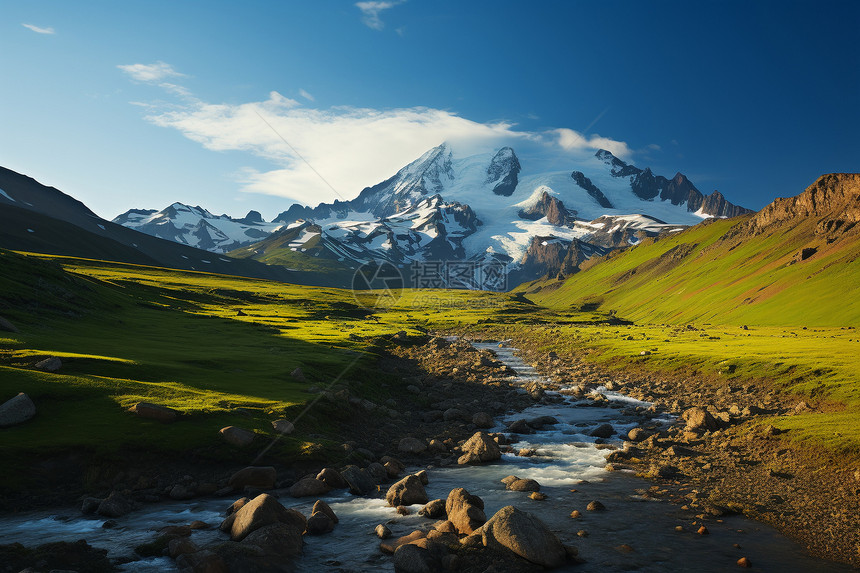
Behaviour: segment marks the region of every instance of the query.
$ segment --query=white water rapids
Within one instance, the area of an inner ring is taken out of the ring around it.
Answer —
[[[452,488],[462,487],[483,499],[488,517],[507,504],[538,515],[565,543],[576,546],[585,563],[558,569],[581,572],[631,571],[654,572],[677,571],[718,572],[735,569],[738,558],[747,557],[759,571],[850,571],[847,567],[805,556],[800,547],[771,528],[739,516],[726,517],[722,523],[709,521],[710,536],[697,535],[689,513],[670,503],[646,498],[636,493],[653,485],[624,471],[605,472],[605,450],[598,449],[588,431],[606,422],[622,433],[642,422],[616,408],[584,406],[587,402],[565,397],[564,401],[553,405],[536,405],[523,412],[507,414],[492,431],[504,431],[506,422],[549,415],[560,422],[532,435],[523,436],[513,449],[534,448],[538,454],[528,458],[506,453],[500,462],[477,466],[429,467],[428,499],[445,498]],[[154,540],[158,530],[168,525],[185,525],[197,519],[217,527],[233,498],[156,503],[117,519],[115,528],[103,529],[104,519],[82,515],[74,508],[0,517],[3,543],[19,542],[26,546],[83,539],[95,547],[108,549],[110,558],[134,558],[133,547]],[[377,524],[385,522],[397,537],[434,523],[416,514],[420,506],[412,506],[413,515],[401,516],[382,499],[357,498],[341,490],[323,497],[341,520],[332,533],[319,536],[307,536],[303,556],[296,562],[298,572],[394,571],[390,556],[382,555],[373,529]],[[545,501],[530,500],[526,493],[506,491],[500,479],[511,474],[537,480],[548,497]],[[524,380],[540,379],[536,371],[514,355],[514,349],[493,344],[475,344],[492,350]],[[121,566],[124,571],[153,573],[177,570],[172,560],[165,557],[134,561]],[[227,536],[214,529],[194,531],[191,539],[198,545],[227,540]],[[281,492],[281,502],[308,515],[315,498],[294,499]],[[611,392],[603,392],[609,399],[626,407],[649,405]],[[607,511],[589,513],[584,507],[594,499],[606,505]],[[583,513],[578,520],[568,516],[575,508]],[[587,537],[576,536],[581,529],[589,532]],[[685,529],[681,532],[674,531],[679,524]],[[618,549],[625,544],[633,551]]]

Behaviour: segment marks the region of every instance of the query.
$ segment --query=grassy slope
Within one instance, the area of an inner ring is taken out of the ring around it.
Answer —
[[[673,237],[630,249],[575,275],[556,288],[549,281],[523,286],[533,301],[554,309],[570,308],[590,303],[605,311],[613,309],[621,316],[639,322],[664,323],[706,322],[716,324],[749,324],[776,326],[845,326],[860,323],[860,305],[848,304],[860,294],[860,242],[847,237],[830,245],[822,245],[816,254],[806,260],[799,260],[799,252],[810,243],[812,220],[770,236],[747,239],[723,240],[724,234],[735,225],[742,224],[747,218],[717,221],[694,227]],[[674,257],[679,252],[685,256]]]

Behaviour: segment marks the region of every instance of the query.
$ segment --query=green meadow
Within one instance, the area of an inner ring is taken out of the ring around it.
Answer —
[[[0,251],[0,314],[20,328],[20,333],[0,332],[0,398],[26,391],[38,405],[38,415],[32,422],[3,430],[0,459],[8,468],[26,459],[72,449],[103,456],[136,450],[175,456],[192,450],[213,459],[234,459],[238,450],[218,440],[217,430],[231,424],[252,429],[264,439],[272,437],[271,421],[279,417],[294,418],[318,395],[307,391],[312,385],[323,389],[333,382],[380,404],[403,389],[404,382],[376,368],[377,357],[391,336],[402,329],[412,335],[435,331],[470,335],[525,338],[547,349],[589,349],[588,359],[615,369],[637,364],[657,372],[685,371],[769,385],[827,405],[827,414],[807,414],[771,420],[791,439],[845,453],[860,451],[860,440],[854,431],[860,412],[860,333],[846,325],[819,326],[758,324],[743,314],[747,330],[731,320],[696,322],[697,331],[679,328],[679,321],[648,320],[646,311],[627,310],[621,294],[609,293],[611,304],[590,305],[588,292],[568,305],[560,288],[543,297],[523,292],[506,293],[404,290],[390,298],[376,291],[355,294],[343,289],[289,285],[276,282],[92,260]],[[310,409],[296,433],[279,441],[270,454],[292,460],[336,455],[336,422],[347,414],[322,402]],[[140,400],[177,408],[183,414],[177,423],[166,425],[135,417],[125,410]],[[48,354],[61,357],[65,366],[57,373],[40,372],[32,366]],[[4,472],[0,486],[16,487],[15,472]],[[304,382],[290,375],[297,366],[305,373]]]

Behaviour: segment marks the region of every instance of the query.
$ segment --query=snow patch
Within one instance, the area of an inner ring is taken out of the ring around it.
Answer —
[[[12,197],[7,194],[4,190],[0,189],[0,195],[13,202],[17,202]]]

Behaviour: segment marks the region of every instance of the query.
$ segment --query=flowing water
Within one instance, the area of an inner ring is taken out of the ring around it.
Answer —
[[[560,422],[521,440],[513,449],[534,448],[537,455],[522,458],[508,453],[497,463],[475,466],[427,468],[430,482],[426,488],[430,499],[445,498],[450,490],[460,486],[483,499],[488,517],[507,504],[538,515],[565,543],[576,546],[585,563],[558,569],[581,572],[628,571],[658,572],[673,571],[719,572],[736,569],[739,557],[749,558],[758,571],[846,572],[852,569],[806,556],[798,545],[769,527],[736,515],[707,524],[710,535],[698,535],[689,513],[670,503],[641,496],[652,484],[624,471],[606,472],[604,455],[588,432],[599,424],[609,423],[622,434],[642,421],[622,412],[623,408],[647,405],[612,392],[603,392],[611,402],[624,407],[594,407],[568,397],[553,405],[537,405],[499,419],[499,426],[489,431],[504,431],[506,421],[550,415]],[[104,519],[86,516],[73,509],[23,514],[0,518],[3,543],[20,542],[28,547],[52,541],[86,540],[93,546],[108,549],[110,558],[134,558],[133,547],[154,539],[158,529],[168,525],[184,525],[196,519],[217,526],[232,499],[201,499],[151,505],[118,519],[115,528],[103,529]],[[323,497],[341,520],[332,533],[320,536],[307,536],[303,555],[297,562],[298,571],[393,571],[390,557],[381,554],[373,530],[378,523],[386,523],[396,537],[433,523],[417,515],[418,505],[411,516],[400,516],[381,499],[360,498],[339,490]],[[491,349],[525,381],[541,379],[537,372],[514,355],[514,349],[493,344],[475,344],[479,348]],[[548,497],[545,501],[530,500],[524,492],[506,491],[500,479],[511,474],[537,480]],[[169,558],[153,558],[126,563],[121,569],[131,572],[177,571]],[[200,545],[227,539],[218,530],[195,530],[191,540]],[[314,498],[296,500],[282,493],[281,502],[309,515]],[[599,500],[608,508],[600,513],[584,510],[590,500]],[[582,517],[574,520],[568,516],[573,509],[582,511]],[[576,535],[579,530],[587,531],[587,538]]]

